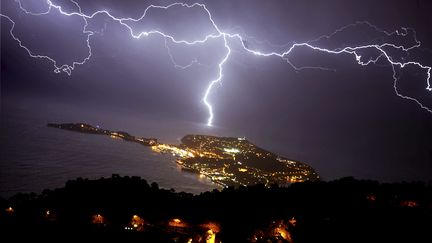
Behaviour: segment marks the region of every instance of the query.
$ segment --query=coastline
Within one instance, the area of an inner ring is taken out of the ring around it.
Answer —
[[[306,163],[284,158],[276,154],[261,148],[252,143],[243,137],[220,137],[216,136],[188,134],[181,139],[181,144],[178,145],[159,143],[156,138],[137,137],[123,131],[114,131],[103,129],[84,123],[66,123],[62,124],[48,123],[47,126],[62,129],[83,133],[107,135],[115,139],[121,139],[125,141],[135,142],[151,148],[151,150],[160,154],[171,154],[174,158],[174,162],[180,165],[182,170],[196,174],[200,176],[208,178],[212,183],[222,187],[235,186],[233,187],[259,184],[263,184],[268,187],[274,184],[283,185],[288,183],[320,180],[319,176],[313,168]]]
[[[228,186],[218,181],[212,179],[211,176],[204,174],[199,171],[198,170],[188,166],[182,163],[179,163],[179,160],[174,161],[180,166],[181,170],[187,172],[185,173],[190,173],[198,175],[201,177],[204,177],[209,180],[213,183],[215,184],[222,189],[228,187]]]

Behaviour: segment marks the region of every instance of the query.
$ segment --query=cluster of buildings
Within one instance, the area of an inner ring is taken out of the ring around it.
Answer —
[[[267,186],[274,184],[285,185],[289,183],[318,180],[319,176],[312,167],[300,162],[283,158],[275,154],[258,147],[250,142],[245,138],[227,137],[220,137],[204,135],[186,135],[181,140],[182,144],[178,145],[157,144],[151,148],[155,151],[160,152],[170,153],[177,157],[177,163],[181,165],[183,169],[198,173],[209,178],[214,182],[223,186],[237,186],[241,185],[246,186],[261,183]]]
[[[199,224],[195,224],[189,223],[182,219],[178,218],[174,218],[167,220],[158,222],[157,224],[152,223],[140,216],[136,214],[130,216],[129,221],[122,224],[122,230],[129,232],[157,232],[162,233],[167,236],[174,237],[176,242],[199,243],[219,243],[221,242],[217,234],[221,232],[221,227],[219,223],[214,222],[210,222]],[[273,220],[266,228],[260,229],[256,229],[248,240],[248,242],[268,242],[265,240],[275,240],[273,239],[286,240],[283,242],[292,242],[292,239],[290,231],[296,224],[296,220],[293,216],[290,220]],[[89,223],[97,227],[112,227],[112,222],[103,214],[97,213],[89,217]],[[47,210],[41,219],[53,222],[54,223],[59,220],[55,212]],[[11,216],[15,213],[13,208],[9,207],[4,211]]]

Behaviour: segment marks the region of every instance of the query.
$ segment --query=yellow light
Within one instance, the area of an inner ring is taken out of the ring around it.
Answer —
[[[207,231],[206,243],[215,243],[215,234],[211,229]]]
[[[177,219],[173,219],[174,222],[176,223],[180,223],[181,221],[182,220],[175,218]]]
[[[240,152],[239,149],[233,148],[224,148],[224,151],[228,153],[239,153]]]

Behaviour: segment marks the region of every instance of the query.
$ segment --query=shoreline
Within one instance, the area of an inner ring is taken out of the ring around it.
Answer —
[[[229,186],[217,181],[213,180],[210,176],[207,175],[202,173],[196,169],[189,167],[183,164],[178,162],[178,160],[176,160],[175,163],[181,167],[181,170],[186,172],[187,173],[195,174],[200,176],[204,177],[213,183],[222,188],[225,188]]]
[[[182,170],[208,178],[211,182],[221,187],[235,186],[233,187],[251,185],[262,183],[268,188],[273,184],[277,184],[281,185],[289,183],[320,180],[318,173],[309,165],[305,163],[285,158],[257,146],[249,141],[244,137],[220,137],[216,136],[188,134],[183,137],[179,145],[159,143],[156,138],[137,137],[123,131],[114,131],[103,129],[84,123],[66,123],[62,124],[48,123],[47,126],[71,131],[92,134],[98,134],[110,136],[111,138],[138,143],[147,147],[151,147],[151,150],[160,154],[169,154],[174,157],[174,162],[180,165]]]

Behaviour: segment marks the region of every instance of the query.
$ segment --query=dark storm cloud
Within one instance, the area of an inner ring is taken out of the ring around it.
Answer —
[[[145,114],[156,121],[171,121],[150,127],[154,130],[170,130],[175,138],[185,132],[202,132],[233,136],[246,136],[259,145],[282,155],[310,163],[327,179],[350,175],[359,177],[386,180],[399,180],[432,179],[432,116],[412,102],[399,98],[394,94],[391,68],[383,63],[375,66],[361,67],[348,55],[335,56],[319,54],[306,50],[297,50],[290,59],[296,65],[320,65],[336,71],[306,70],[298,73],[280,59],[258,57],[245,53],[234,39],[229,41],[234,50],[224,69],[223,83],[211,93],[210,100],[214,104],[216,128],[204,130],[194,124],[207,122],[207,111],[201,100],[209,81],[217,76],[217,65],[225,53],[222,41],[218,40],[192,47],[168,43],[175,60],[185,65],[197,58],[201,64],[184,70],[174,68],[160,35],[133,40],[126,29],[103,15],[89,22],[89,27],[98,33],[91,37],[93,56],[85,65],[77,67],[70,76],[52,73],[51,63],[43,60],[34,60],[9,37],[10,23],[2,18],[1,69],[2,98],[8,95],[24,95],[32,97],[50,97],[53,101],[73,104],[99,112],[112,109],[114,114]],[[284,49],[284,44],[311,40],[348,24],[365,20],[391,32],[405,26],[415,28],[424,49],[412,52],[409,58],[432,65],[432,37],[430,33],[432,4],[428,1],[299,1],[205,1],[220,30],[245,34],[248,47],[267,51]],[[64,63],[84,58],[87,53],[85,38],[81,30],[84,21],[78,17],[67,18],[55,13],[42,17],[29,17],[19,12],[14,1],[2,2],[2,13],[8,14],[17,22],[15,33],[33,50],[54,57]],[[136,29],[145,30],[154,27],[186,39],[199,38],[214,31],[202,11],[175,9],[175,11],[155,11],[144,21],[136,24]],[[101,9],[108,10],[117,16],[138,18],[151,1],[78,1],[84,13],[88,14]],[[431,93],[425,91],[425,74],[420,70],[413,68],[401,72],[400,89],[432,107]],[[320,44],[333,48],[349,44],[358,44],[382,38],[365,26],[350,30]],[[43,10],[43,1],[22,1],[34,11]],[[77,11],[69,1],[55,1],[68,9]],[[154,4],[169,4],[169,1],[155,1]],[[126,124],[138,123],[136,119],[129,119]]]

